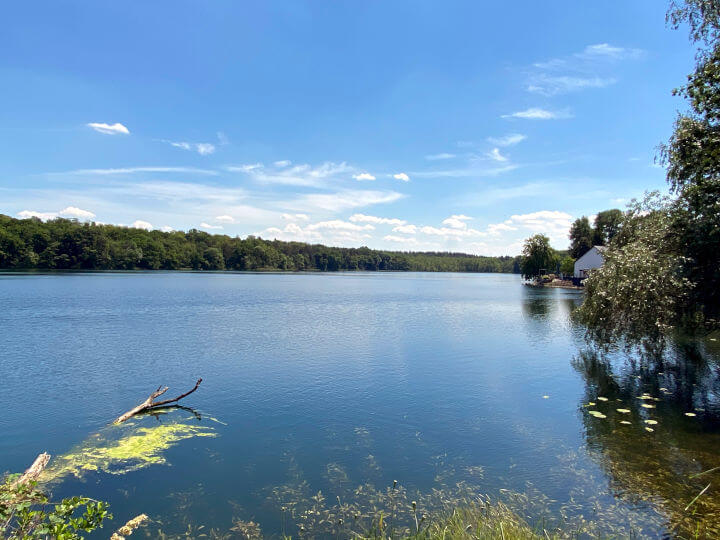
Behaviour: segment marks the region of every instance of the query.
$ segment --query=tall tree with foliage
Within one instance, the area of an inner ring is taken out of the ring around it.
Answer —
[[[570,254],[575,260],[581,257],[593,247],[593,240],[594,232],[589,220],[586,216],[577,219],[571,226],[569,234],[570,241]]]
[[[594,245],[608,245],[613,238],[619,233],[623,220],[623,212],[618,209],[610,209],[598,213],[594,221],[593,242]]]
[[[527,279],[538,276],[541,270],[550,272],[554,271],[557,265],[558,259],[557,253],[550,245],[550,241],[547,236],[540,234],[536,234],[526,240],[523,247],[521,261],[520,265],[522,276]]]
[[[687,78],[689,83],[673,92],[688,99],[691,110],[678,116],[672,137],[661,149],[661,158],[667,169],[667,177],[675,200],[661,200],[653,196],[634,208],[624,218],[620,230],[605,253],[605,265],[587,280],[585,300],[579,311],[581,321],[587,323],[590,334],[602,341],[623,339],[628,343],[643,343],[656,350],[661,349],[666,337],[677,328],[688,330],[717,327],[720,313],[720,3],[715,0],[672,1],[667,20],[676,28],[682,23],[689,24],[691,40],[705,44],[699,50],[695,71]]]

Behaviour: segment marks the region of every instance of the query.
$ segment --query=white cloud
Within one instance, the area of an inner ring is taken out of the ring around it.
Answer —
[[[273,165],[278,168],[283,168],[288,166],[292,164],[292,161],[288,160],[281,160],[273,162]]]
[[[297,220],[301,221],[305,221],[309,220],[309,215],[300,213],[292,214],[283,213],[281,217],[282,217],[282,219],[294,221]]]
[[[175,229],[172,227],[166,225],[166,226],[161,227],[161,229],[160,230],[164,232],[173,232]]]
[[[68,206],[59,212],[59,215],[63,217],[68,217],[82,219],[90,219],[95,217],[95,213],[72,206]]]
[[[414,245],[418,244],[418,240],[414,238],[410,237],[404,237],[393,235],[387,235],[382,238],[388,242],[405,244],[410,245]]]
[[[59,215],[55,212],[41,212],[29,210],[23,210],[18,213],[17,216],[22,219],[27,219],[35,217],[44,221],[54,219]]]
[[[437,153],[439,154],[426,155],[424,159],[432,161],[441,160],[452,159],[456,157],[456,155],[451,153]]]
[[[141,229],[152,230],[153,228],[152,224],[146,221],[140,220],[135,220],[131,225],[132,228],[137,228]]]
[[[607,43],[601,43],[587,46],[584,51],[576,56],[595,57],[608,57],[614,59],[636,59],[641,57],[645,54],[643,50],[634,48],[626,48],[614,46]]]
[[[277,205],[287,208],[297,208],[298,210],[305,211],[312,209],[336,213],[347,209],[356,208],[378,204],[392,203],[404,197],[403,194],[392,191],[358,190],[344,190],[334,193],[317,193],[302,195],[292,200],[279,202]]]
[[[223,226],[219,225],[215,225],[209,224],[205,222],[200,223],[200,228],[212,230],[219,230],[223,229]]]
[[[592,88],[602,88],[616,83],[617,79],[610,70],[617,61],[624,60],[638,59],[644,55],[643,50],[613,46],[606,43],[602,43],[588,46],[581,52],[566,56],[552,59],[547,61],[534,63],[528,75],[526,87],[528,91],[547,96],[552,96]]]
[[[221,215],[215,217],[215,220],[222,223],[233,223],[236,221],[235,220],[232,216],[228,215]]]
[[[589,88],[603,88],[616,83],[617,79],[610,77],[601,77],[595,76],[589,77],[562,75],[534,74],[527,86],[527,91],[547,96],[552,96],[571,92]]]
[[[419,231],[424,234],[429,235],[449,237],[477,237],[486,236],[487,233],[471,228],[463,228],[443,227],[439,228],[431,226],[424,226],[419,228]]]
[[[467,225],[465,221],[471,220],[474,218],[461,214],[459,215],[454,215],[442,221],[442,224],[455,229],[467,229]]]
[[[398,225],[404,225],[406,221],[394,218],[384,218],[368,215],[358,213],[350,216],[349,221],[354,222],[362,222],[375,224]]]
[[[410,180],[409,176],[405,173],[401,173],[403,172],[399,173],[393,174],[393,178],[406,182],[408,182]]]
[[[494,176],[517,169],[519,165],[506,163],[507,164],[484,168],[480,167],[475,164],[464,167],[454,169],[436,170],[431,170],[415,171],[410,173],[415,177],[428,178],[439,178],[443,177],[454,178],[461,178],[470,177],[474,178]]]
[[[201,169],[192,167],[175,167],[153,166],[142,166],[140,167],[110,168],[102,169],[80,169],[69,171],[54,173],[47,173],[53,175],[118,175],[142,173],[183,173],[205,175],[218,175],[217,171],[205,169]]]
[[[322,187],[325,180],[355,170],[346,163],[325,162],[317,166],[313,167],[308,164],[301,164],[289,167],[264,168],[260,163],[248,165],[226,167],[227,171],[247,173],[252,179],[260,183],[314,187]]]
[[[21,218],[26,219],[31,217],[35,217],[45,221],[61,217],[79,219],[90,219],[95,217],[95,213],[73,206],[69,206],[57,212],[41,212],[26,210],[21,211],[17,215]]]
[[[518,227],[515,227],[506,222],[502,223],[490,224],[487,229],[488,234],[495,235],[499,235],[503,231],[516,231]]]
[[[127,127],[120,123],[109,124],[105,123],[88,123],[87,126],[91,128],[100,133],[111,135],[122,134],[129,135],[130,133]]]
[[[376,180],[376,177],[371,174],[364,172],[362,173],[353,175],[352,177],[357,180],[360,181],[371,181]]]
[[[499,162],[504,162],[509,161],[507,157],[502,155],[500,152],[499,148],[493,148],[486,156],[493,160]]]
[[[375,230],[374,226],[369,224],[363,225],[358,225],[340,220],[332,220],[328,221],[320,222],[308,225],[306,229],[310,231],[325,229],[337,230],[358,231]]]
[[[239,172],[248,173],[255,170],[263,168],[263,164],[258,162],[258,163],[249,164],[245,164],[237,166],[230,166],[225,169],[231,172]]]
[[[415,225],[410,224],[406,225],[403,225],[397,226],[392,229],[393,232],[396,232],[404,234],[416,234],[418,229],[419,228]]]
[[[214,144],[208,143],[202,143],[180,142],[162,140],[167,143],[174,147],[180,148],[189,151],[194,151],[201,155],[209,155],[215,152],[216,148]]]
[[[522,134],[511,134],[501,137],[487,137],[488,142],[497,146],[503,147],[510,146],[517,144],[523,141],[528,137]]]
[[[562,119],[571,117],[570,113],[566,111],[552,111],[540,108],[534,107],[508,114],[502,115],[502,118],[509,118],[532,119],[539,120]]]

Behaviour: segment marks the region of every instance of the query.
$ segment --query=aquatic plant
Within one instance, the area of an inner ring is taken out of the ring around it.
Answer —
[[[96,433],[66,453],[57,457],[38,479],[42,483],[53,483],[69,476],[80,478],[91,472],[102,472],[112,474],[123,474],[153,465],[166,464],[165,451],[181,441],[195,437],[216,437],[216,433],[212,428],[204,425],[179,422],[168,422],[146,427],[139,422],[122,425],[111,425]]]

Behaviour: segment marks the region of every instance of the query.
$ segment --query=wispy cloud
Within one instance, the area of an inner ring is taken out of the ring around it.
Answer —
[[[337,213],[348,209],[357,208],[379,204],[388,204],[402,199],[405,195],[392,191],[364,190],[343,190],[333,193],[315,193],[302,195],[294,199],[279,202],[278,205],[287,208],[296,208],[302,211],[316,210],[326,212]]]
[[[182,149],[188,151],[193,151],[201,155],[208,155],[213,154],[216,150],[215,144],[210,143],[205,143],[181,142],[166,140],[161,141],[169,144],[174,147]]]
[[[209,224],[205,222],[200,223],[200,228],[211,230],[222,230],[224,226],[219,225],[215,225]]]
[[[350,216],[349,221],[354,222],[358,222],[369,223],[379,225],[381,224],[386,225],[404,225],[407,221],[395,218],[386,218],[358,213]]]
[[[465,167],[460,167],[453,169],[431,170],[414,171],[409,173],[416,177],[425,178],[475,178],[496,176],[517,169],[520,165],[510,163],[501,166],[485,167],[481,167],[475,164],[471,164]]]
[[[231,224],[235,222],[235,220],[232,216],[228,215],[221,215],[215,217],[215,221],[222,223],[227,223]]]
[[[435,154],[427,155],[426,154],[425,159],[431,161],[443,160],[452,159],[456,157],[456,155],[451,153],[437,153],[439,154]]]
[[[527,91],[547,96],[552,96],[571,92],[589,88],[603,88],[616,83],[618,81],[613,77],[600,77],[596,76],[590,77],[573,76],[565,75],[551,75],[542,73],[533,75],[527,86]]]
[[[111,168],[99,169],[80,169],[61,172],[47,173],[53,175],[127,175],[139,173],[186,173],[204,175],[218,175],[219,173],[214,170],[202,169],[191,167],[174,167],[152,166],[142,166],[138,167]]]
[[[535,107],[503,115],[502,118],[510,118],[525,119],[540,120],[563,119],[570,118],[573,116],[567,111],[553,111],[536,107]]]
[[[289,160],[278,160],[273,163],[274,166],[279,168],[283,168],[291,165],[293,161]]]
[[[507,157],[502,155],[499,149],[500,148],[493,148],[486,156],[493,160],[499,162],[507,162],[508,158]]]
[[[502,137],[488,137],[487,141],[494,145],[502,147],[512,146],[524,141],[527,137],[522,134],[509,134]]]
[[[350,166],[345,162],[338,163],[332,162],[325,162],[317,166],[312,166],[308,164],[301,164],[290,167],[284,166],[265,167],[259,163],[248,165],[226,167],[227,171],[246,173],[250,178],[259,183],[315,187],[322,187],[327,180],[354,172],[354,168]]]
[[[85,125],[102,134],[113,135],[121,134],[128,135],[131,134],[127,127],[120,123],[116,123],[112,124],[92,122]]]
[[[563,57],[554,58],[546,61],[534,63],[528,74],[526,89],[530,92],[536,93],[546,96],[551,96],[568,93],[591,88],[603,88],[616,83],[618,78],[612,73],[612,66],[619,61],[637,59],[643,56],[643,50],[613,46],[605,43],[586,46],[583,51]]]
[[[576,56],[589,58],[602,57],[616,59],[635,59],[642,58],[645,54],[644,50],[636,48],[628,48],[613,46],[607,43],[601,43],[587,46],[582,52],[577,54]]]

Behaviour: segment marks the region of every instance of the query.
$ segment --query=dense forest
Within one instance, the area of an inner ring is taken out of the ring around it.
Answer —
[[[241,270],[340,271],[347,270],[388,271],[519,272],[519,257],[487,257],[456,253],[443,253],[379,251],[366,248],[341,248],[295,242],[270,241],[251,236],[244,239],[222,235],[212,235],[198,230],[166,232],[83,222],[60,218],[44,222],[36,218],[16,219],[0,214],[0,269],[108,270],[177,270],[182,269],[205,270]]]

